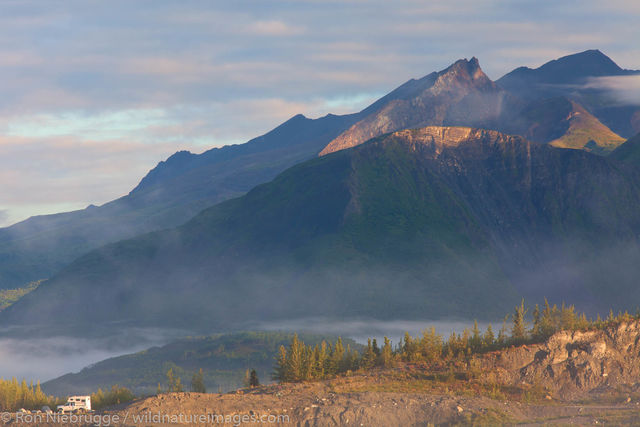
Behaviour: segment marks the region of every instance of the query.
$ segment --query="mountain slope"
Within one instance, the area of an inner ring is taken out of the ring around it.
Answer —
[[[268,133],[244,144],[212,149],[198,155],[187,152],[178,152],[151,170],[131,193],[99,207],[91,206],[83,210],[52,215],[38,216],[0,230],[0,289],[20,286],[28,282],[49,277],[65,265],[90,250],[105,244],[154,230],[176,226],[183,223],[205,208],[221,201],[241,195],[256,185],[270,180],[283,170],[294,164],[313,157],[333,138],[357,119],[357,115],[338,116],[330,115],[314,120],[298,115]]]
[[[430,74],[419,80],[411,80],[394,91],[398,96],[382,99],[372,106],[378,107],[372,111],[363,110],[364,117],[326,146],[319,155],[323,155],[358,145],[371,138],[401,129],[422,127],[428,125],[448,125],[481,126],[491,128],[491,124],[497,121],[506,102],[506,93],[497,87],[481,70],[478,60],[474,57],[470,60],[462,59],[457,61],[445,70]]]
[[[340,151],[292,167],[267,184],[256,187],[246,195],[209,208],[183,226],[106,246],[81,258],[0,314],[3,325],[47,325],[60,327],[89,320],[94,324],[109,323],[200,328],[235,326],[250,321],[317,316],[399,318],[436,318],[442,316],[491,318],[510,308],[521,296],[570,300],[582,308],[634,307],[640,300],[636,283],[640,255],[637,239],[640,229],[640,190],[635,180],[609,160],[578,150],[562,150],[491,131],[467,128],[431,127],[383,135],[353,149]]]
[[[610,157],[615,160],[624,163],[635,166],[640,166],[640,133],[628,140],[611,153]]]
[[[624,139],[612,132],[609,128],[605,126],[596,118],[575,102],[571,102],[571,112],[565,119],[568,124],[568,128],[565,134],[561,137],[550,142],[549,144],[556,147],[562,148],[583,149],[598,154],[607,154],[623,143]]]
[[[520,67],[507,74],[496,81],[497,85],[511,93],[527,100],[537,100],[556,97],[565,97],[580,104],[615,133],[624,137],[629,137],[640,131],[640,105],[629,105],[625,102],[621,103],[610,91],[598,84],[598,78],[607,77],[619,78],[627,76],[640,75],[640,70],[625,70],[620,67],[608,57],[598,50],[589,50],[582,52],[550,61],[535,69]]]

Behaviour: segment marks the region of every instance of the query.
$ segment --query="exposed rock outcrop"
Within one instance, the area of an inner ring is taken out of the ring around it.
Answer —
[[[591,393],[601,393],[622,386],[640,386],[640,321],[623,323],[600,330],[580,331],[573,332],[567,331],[558,332],[541,344],[517,347],[489,354],[482,358],[483,369],[487,372],[485,376],[503,383],[520,384],[537,384],[546,387],[563,399],[571,399]]]

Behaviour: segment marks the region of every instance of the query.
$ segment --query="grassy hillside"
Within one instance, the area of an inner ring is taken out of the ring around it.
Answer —
[[[41,280],[30,283],[24,287],[15,289],[0,289],[0,311],[1,311],[14,303],[20,299],[20,298],[36,289],[41,282]]]
[[[604,155],[608,154],[623,143],[624,139],[610,130],[578,104],[571,102],[572,108],[570,113],[565,120],[568,122],[568,128],[565,134],[558,138],[550,142],[550,145],[563,148],[582,149],[598,154]]]
[[[512,122],[507,127],[535,142],[548,143],[553,146],[564,148],[580,149],[602,155],[608,154],[618,146],[624,142],[623,138],[613,132],[579,104],[561,96],[531,102],[522,111],[517,114]]]

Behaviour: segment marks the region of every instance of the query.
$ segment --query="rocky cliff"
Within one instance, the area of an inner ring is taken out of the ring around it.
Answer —
[[[600,330],[578,331],[561,331],[550,337],[546,342],[539,344],[512,348],[504,351],[491,353],[482,358],[482,366],[486,372],[485,377],[494,379],[501,383],[539,385],[546,387],[557,397],[567,400],[583,397],[591,393],[600,394],[612,391],[624,386],[637,390],[640,386],[640,321],[623,323]]]

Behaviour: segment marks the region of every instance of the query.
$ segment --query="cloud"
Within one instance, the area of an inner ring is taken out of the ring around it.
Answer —
[[[289,36],[302,34],[305,30],[301,27],[289,25],[281,21],[273,20],[261,21],[253,22],[248,28],[249,31],[257,35],[266,36]]]
[[[623,105],[629,105],[640,106],[640,75],[630,75],[626,76],[607,76],[591,78],[584,87],[591,88],[602,89],[610,93],[611,96]]]
[[[19,381],[24,378],[29,382],[46,381],[67,373],[76,372],[89,365],[108,358],[139,351],[154,346],[163,345],[179,336],[184,335],[184,331],[134,328],[119,331],[118,336],[102,338],[90,338],[84,339],[65,336],[30,338],[18,338],[0,337],[0,378],[6,378],[17,377]],[[21,337],[33,336],[33,331],[29,331]]]

